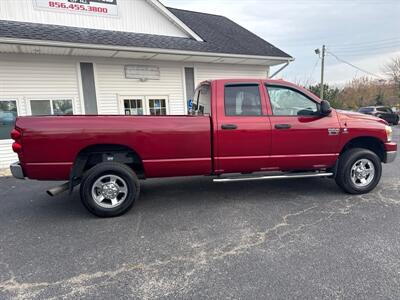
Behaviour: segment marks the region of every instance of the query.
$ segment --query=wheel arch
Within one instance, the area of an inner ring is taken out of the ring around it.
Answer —
[[[352,139],[345,144],[340,153],[340,157],[344,153],[350,149],[356,148],[360,148],[367,149],[373,152],[379,157],[381,161],[384,161],[385,156],[385,152],[384,143],[379,139],[375,137],[367,136],[360,136],[362,137],[357,137]]]
[[[80,150],[76,155],[70,177],[70,181],[77,180],[82,176],[84,172],[99,163],[106,162],[117,162],[125,164],[132,168],[139,178],[143,179],[145,176],[143,161],[139,154],[135,150],[128,146],[120,144],[92,144]]]

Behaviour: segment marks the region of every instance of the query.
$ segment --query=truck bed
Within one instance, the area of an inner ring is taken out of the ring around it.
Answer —
[[[118,145],[130,148],[142,159],[146,177],[157,177],[195,175],[206,175],[212,173],[211,142],[211,119],[206,116],[39,116],[35,117],[19,117],[16,122],[16,127],[23,130],[22,141],[23,148],[19,156],[22,165],[27,172],[26,176],[32,179],[48,180],[67,180],[72,166],[79,152],[92,145]]]

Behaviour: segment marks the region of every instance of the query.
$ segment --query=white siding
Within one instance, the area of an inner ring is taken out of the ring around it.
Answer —
[[[126,61],[126,63],[144,65],[157,65],[160,69],[160,80],[150,80],[146,82],[142,82],[136,79],[125,79],[124,72],[124,62],[118,64],[110,62],[107,63],[103,62],[96,63],[95,68],[98,97],[99,114],[119,114],[122,109],[118,101],[118,96],[167,96],[169,100],[169,114],[183,114],[185,111],[185,106],[183,94],[183,86],[182,71],[183,65],[178,63],[158,62],[134,61]]]
[[[0,55],[0,99],[13,100],[17,100],[18,104],[18,115],[28,115],[28,103],[29,99],[37,99],[68,98],[74,100],[74,112],[77,114],[81,113],[81,107],[79,99],[77,68],[76,63],[72,60],[59,57],[25,55]],[[0,140],[0,168],[6,167],[12,162],[17,160],[17,156],[13,153],[11,148],[12,140]]]
[[[269,66],[238,65],[216,64],[197,64],[195,67],[195,75],[196,85],[205,80],[214,79],[244,78],[262,78],[266,79],[268,74]]]
[[[17,155],[11,150],[12,140],[0,140],[0,168],[5,168],[9,166],[12,162],[14,162],[18,161],[18,159]]]
[[[47,24],[53,24],[69,26],[109,30],[133,32],[182,37],[189,37],[186,33],[171,22],[163,15],[144,0],[117,0],[119,15],[116,17],[108,17],[96,15],[89,15],[80,13],[48,11],[35,9],[33,0],[0,0],[0,19]]]
[[[70,59],[56,56],[14,55],[0,55],[0,98],[13,98],[18,97],[19,101],[19,114],[24,115],[28,114],[27,102],[31,99],[36,99],[67,98],[73,100],[75,114],[81,114],[81,106],[79,96],[77,66],[76,62]]]

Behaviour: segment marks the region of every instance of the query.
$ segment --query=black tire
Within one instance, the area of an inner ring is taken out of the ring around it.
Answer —
[[[140,190],[140,186],[138,178],[132,169],[125,164],[112,162],[105,162],[97,165],[90,169],[85,173],[81,182],[80,191],[81,201],[88,211],[99,217],[115,217],[123,214],[130,210],[136,200],[139,196]],[[113,206],[105,202],[107,201],[112,202],[105,197],[104,204],[96,201],[92,193],[93,186],[103,177],[105,178],[108,176],[118,177],[117,181],[124,187],[126,191],[119,195],[126,196],[116,207],[103,207],[106,206]]]
[[[336,183],[346,192],[352,194],[362,194],[367,193],[374,189],[379,182],[381,177],[382,171],[382,167],[380,158],[373,152],[369,150],[361,148],[354,148],[349,150],[348,150],[341,155],[339,159],[339,163],[337,171],[335,178]],[[364,186],[360,186],[354,183],[352,179],[352,169],[353,165],[361,159],[366,159],[373,163],[374,170],[374,174],[373,178],[371,182]]]

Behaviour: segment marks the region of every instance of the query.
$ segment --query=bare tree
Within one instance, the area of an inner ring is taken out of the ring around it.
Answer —
[[[400,56],[390,59],[392,60],[387,64],[385,65],[384,69],[385,73],[396,86],[400,93]]]

